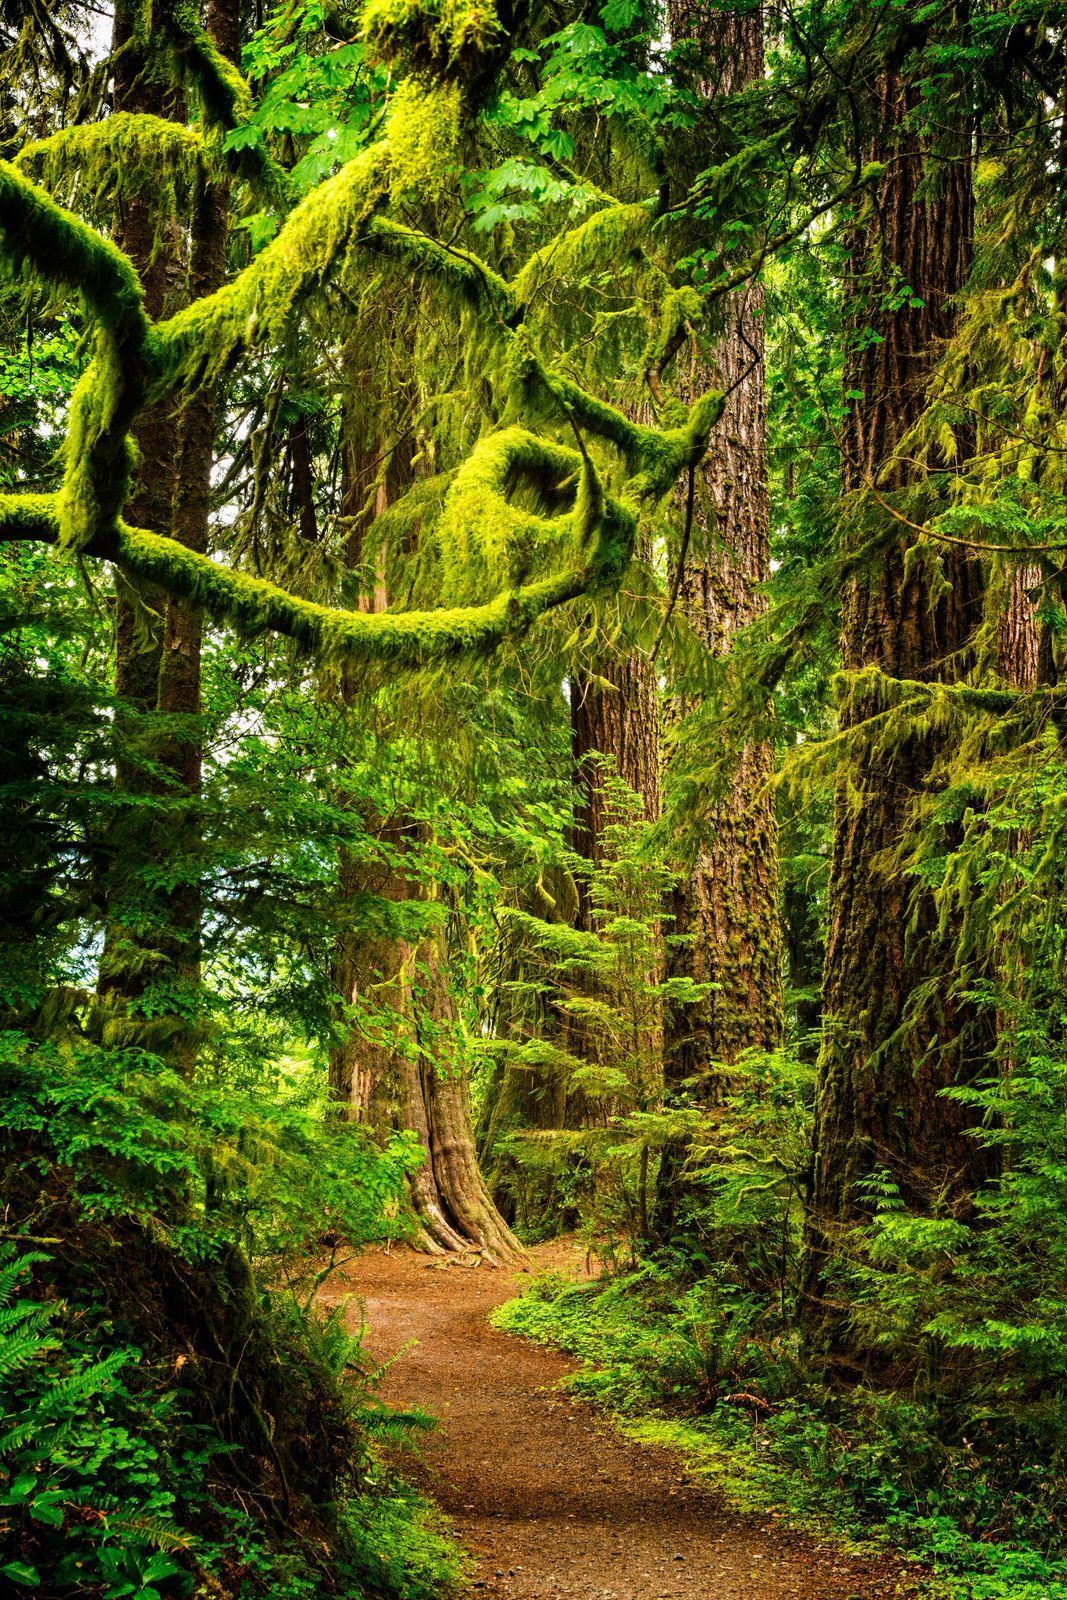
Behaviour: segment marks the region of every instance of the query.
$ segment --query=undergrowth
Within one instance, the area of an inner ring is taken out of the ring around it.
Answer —
[[[963,1600],[1067,1600],[1067,1564],[1039,1546],[1033,1505],[1017,1500],[995,1508],[1003,1536],[980,1540],[961,1526],[960,1505],[980,1506],[983,1497],[979,1469],[946,1447],[943,1479],[929,1482],[929,1432],[934,1418],[921,1404],[861,1387],[849,1394],[821,1387],[805,1374],[796,1337],[766,1335],[756,1305],[726,1305],[706,1279],[677,1296],[675,1284],[651,1263],[635,1273],[586,1285],[549,1275],[495,1313],[496,1326],[568,1350],[584,1363],[567,1385],[611,1411],[627,1434],[678,1449],[743,1509],[780,1512],[797,1524],[857,1542],[881,1536],[933,1568],[946,1593]],[[1054,1533],[1045,1505],[1045,1546]],[[1012,1524],[1029,1540],[1007,1537]]]
[[[377,1151],[355,1129],[325,1122],[302,1082],[189,1083],[141,1048],[108,1050],[83,1039],[60,1048],[13,1029],[3,1035],[0,1143],[5,1210],[0,1252],[0,1576],[12,1593],[122,1600],[181,1600],[185,1596],[337,1596],[430,1600],[460,1583],[461,1561],[427,1505],[397,1478],[384,1453],[430,1420],[391,1412],[375,1399],[376,1365],[347,1330],[344,1305],[325,1315],[314,1305],[315,1276],[295,1266],[320,1254],[322,1207],[330,1213],[335,1254],[397,1231],[389,1219],[413,1156],[407,1140]]]
[[[693,1143],[684,1222],[670,1245],[607,1239],[604,1276],[592,1284],[547,1277],[498,1313],[498,1325],[573,1352],[584,1362],[573,1387],[612,1411],[629,1431],[680,1447],[736,1501],[760,1511],[776,1510],[849,1539],[877,1538],[923,1561],[955,1600],[1067,1600],[1063,1507],[1067,1491],[1063,1419],[1066,1334],[1062,1288],[1067,1241],[1062,1208],[1067,1096],[1058,1007],[1052,1002],[1043,1014],[1018,1010],[1012,1035],[1013,1073],[965,1091],[981,1118],[980,1137],[997,1158],[967,1224],[935,1205],[925,1216],[909,1211],[886,1174],[872,1188],[872,1216],[836,1253],[827,1289],[871,1354],[862,1367],[810,1333],[804,1314],[804,1161],[810,1070],[785,1052],[753,1057],[733,1075],[725,1102]]]

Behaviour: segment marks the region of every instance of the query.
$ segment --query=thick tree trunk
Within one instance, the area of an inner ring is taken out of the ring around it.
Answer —
[[[702,1000],[669,1007],[665,1022],[664,1076],[667,1098],[715,1101],[722,1087],[708,1072],[714,1064],[732,1064],[748,1048],[775,1048],[783,1034],[781,890],[770,746],[759,742],[743,749],[726,793],[704,821],[695,857],[669,897],[672,935],[667,974],[711,986]],[[694,487],[691,540],[678,591],[679,608],[710,654],[728,655],[736,632],[754,621],[766,604],[760,589],[770,576],[763,291],[754,281],[727,299],[711,365],[695,373],[694,390],[721,387],[728,395],[726,409]],[[764,66],[763,15],[724,13],[708,5],[672,0],[669,15],[673,40],[693,40],[704,65],[699,91],[708,99],[737,92],[762,77]],[[674,1234],[684,1185],[685,1143],[679,1140],[662,1151],[652,1231],[662,1241]]]
[[[194,859],[200,850],[201,826],[199,803],[202,775],[202,734],[196,722],[201,710],[202,611],[184,601],[169,597],[165,608],[158,688],[158,710],[162,715],[188,719],[188,726],[168,739],[163,757],[174,788],[189,798],[178,826],[179,836],[170,838],[168,846]],[[207,552],[218,397],[215,384],[205,385],[182,409],[178,421],[178,446],[173,538],[198,553]],[[198,197],[192,223],[188,293],[192,301],[212,293],[226,281],[229,190],[225,180],[206,182]],[[200,982],[202,896],[197,883],[184,883],[169,896],[170,958],[179,985],[193,991]],[[239,52],[239,0],[211,0],[207,10],[207,30],[225,56],[236,62]],[[187,1071],[195,1066],[197,1042],[195,1029],[188,1031],[179,1045]]]
[[[1043,574],[1040,566],[1029,564],[1016,568],[1011,574],[1006,602],[998,620],[997,650],[999,667],[1002,674],[1014,687],[1030,691],[1047,678],[1046,654],[1039,615],[1041,585]]]
[[[107,919],[98,985],[100,993],[123,1001],[137,998],[158,975],[158,918],[145,916],[145,876],[152,855],[151,821],[145,809],[134,805],[118,811],[109,833],[103,890]],[[144,794],[154,786],[146,776],[148,725],[144,720],[156,711],[162,655],[161,621],[167,606],[165,592],[156,585],[119,578],[115,604],[115,691],[125,705],[117,720],[116,786],[121,794]],[[155,320],[171,314],[184,302],[187,259],[177,220],[160,215],[151,195],[141,193],[127,198],[116,228],[116,241],[140,274],[147,314]],[[168,533],[172,530],[177,481],[175,440],[179,415],[173,403],[163,402],[144,409],[134,431],[139,463],[126,516],[134,525]],[[134,42],[126,12],[117,6],[113,30],[113,109],[166,116],[174,110],[172,93],[150,74],[147,61]]]
[[[604,860],[603,833],[610,820],[603,770],[597,757],[605,757],[615,775],[640,797],[645,820],[656,821],[660,810],[660,753],[655,669],[646,655],[636,652],[599,664],[596,676],[577,670],[569,681],[569,695],[575,796],[573,846],[576,853],[593,866]],[[588,927],[588,897],[579,885],[579,919]]]
[[[939,1196],[965,1202],[984,1167],[979,1147],[968,1135],[973,1113],[940,1094],[945,1087],[970,1080],[986,1061],[986,1025],[951,989],[952,940],[939,933],[933,896],[895,862],[941,747],[935,731],[915,731],[857,752],[836,806],[816,1126],[811,1268],[815,1284],[836,1231],[870,1206],[861,1185],[880,1169],[888,1172],[909,1204],[922,1206]],[[886,165],[875,216],[856,242],[852,275],[857,333],[874,324],[881,338],[857,337],[845,376],[846,392],[862,396],[850,406],[843,441],[844,488],[858,496],[876,481],[886,493],[908,481],[909,467],[892,464],[893,450],[923,410],[932,367],[956,323],[952,300],[967,279],[972,251],[973,203],[969,141],[962,135],[931,172],[905,120],[918,96],[895,75],[880,88],[881,134],[874,149]],[[944,557],[950,590],[935,599],[926,570],[906,568],[907,534],[891,526],[880,563],[847,581],[842,598],[842,653],[845,672],[854,675],[841,710],[842,730],[854,730],[880,708],[877,675],[928,682],[953,680],[965,664],[968,641],[979,614],[981,579],[978,564],[955,550]],[[912,302],[886,313],[886,287],[910,286]]]
[[[674,946],[671,973],[715,986],[704,1001],[673,1010],[667,1022],[666,1063],[667,1086],[704,1075],[712,1062],[732,1063],[748,1047],[773,1047],[782,1039],[782,948],[779,871],[773,794],[769,790],[774,758],[768,745],[756,744],[742,752],[730,789],[704,824],[698,856],[672,896],[673,931],[689,942]],[[728,394],[727,407],[695,486],[692,555],[686,560],[679,591],[679,607],[710,654],[727,655],[736,632],[753,621],[766,604],[759,589],[770,576],[763,293],[757,282],[728,298],[712,365],[697,375],[696,387],[722,387]],[[706,77],[698,87],[706,97],[735,93],[763,76],[763,20],[760,12],[724,13],[711,6],[673,0],[669,13],[672,38],[693,40],[700,51]]]
[[[139,713],[189,719],[166,737],[159,753],[165,777],[147,784],[140,766],[120,756],[116,771],[120,787],[130,792],[161,786],[168,795],[187,794],[188,806],[167,811],[165,853],[194,858],[199,846],[198,800],[203,750],[194,720],[200,711],[202,613],[150,584],[133,590],[120,589],[115,609],[116,692]],[[140,455],[137,484],[128,516],[134,525],[160,530],[200,553],[207,549],[216,406],[215,388],[207,386],[181,408],[166,402],[146,409],[135,432]],[[161,319],[187,300],[214,292],[225,280],[228,190],[224,182],[206,182],[198,197],[187,244],[175,219],[160,215],[149,194],[128,200],[117,238],[140,274],[149,316]],[[200,893],[188,882],[157,898],[147,938],[111,917],[101,964],[100,991],[128,999],[141,995],[148,983],[164,978],[179,991],[194,989],[200,980]],[[131,38],[127,16],[118,8],[113,33],[115,107],[165,116],[174,112],[173,93],[162,88]],[[152,822],[135,806],[117,828],[114,882],[138,859],[146,866],[157,851]],[[239,0],[210,0],[207,29],[225,55],[237,59]],[[196,1029],[177,1023],[169,1047],[178,1065],[188,1073],[196,1063]],[[139,896],[136,874],[120,891],[128,903]]]
[[[597,674],[576,671],[569,681],[574,799],[573,849],[593,871],[605,863],[610,851],[606,830],[623,819],[613,814],[608,777],[620,778],[639,799],[644,821],[654,822],[660,813],[660,750],[657,684],[654,666],[646,654],[636,650],[597,663]],[[563,1101],[563,1116],[556,1126],[576,1128],[605,1123],[617,1110],[615,1099],[568,1088]],[[605,1046],[595,1027],[570,1014],[563,1019],[563,1038],[572,1056],[606,1065]],[[574,877],[577,894],[574,926],[594,932],[595,920],[588,874],[579,869]],[[647,973],[650,983],[659,980],[659,969]],[[661,1047],[658,1036],[650,1046],[658,1056]],[[609,1003],[617,1003],[620,996],[608,996]]]
[[[372,1035],[357,1027],[331,1060],[331,1088],[353,1118],[415,1132],[425,1157],[408,1184],[418,1226],[418,1244],[431,1253],[477,1250],[494,1262],[514,1259],[522,1251],[491,1197],[478,1164],[465,1065],[454,1057],[455,1017],[445,958],[438,937],[428,937],[416,948],[397,938],[368,939],[351,933],[341,940],[334,979],[350,985],[344,992],[350,1005],[372,995],[375,1004],[388,1008],[380,1031]],[[396,902],[423,898],[421,888],[402,872],[386,868],[377,876],[359,875],[358,892],[380,894]],[[402,849],[406,830],[388,829],[392,847]]]
[[[474,1247],[497,1264],[519,1258],[523,1252],[488,1191],[478,1162],[472,1128],[468,1075],[464,1063],[442,1051],[442,1043],[455,1035],[454,1004],[440,939],[425,940],[417,964],[420,993],[415,1002],[416,1031],[420,1046],[417,1066],[407,1061],[400,1080],[397,1113],[401,1126],[417,1126],[428,1158],[415,1177],[412,1198],[422,1227],[425,1248],[442,1252]]]

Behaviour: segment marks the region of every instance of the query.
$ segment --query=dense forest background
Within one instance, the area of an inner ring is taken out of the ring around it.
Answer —
[[[605,1268],[592,1285],[545,1281],[509,1314],[512,1325],[590,1356],[589,1388],[613,1407],[675,1419],[788,1504],[889,1533],[975,1597],[1067,1596],[1062,1514],[1067,1454],[1067,1042],[1064,1031],[1067,274],[1067,15],[1055,0],[608,1],[571,9],[547,0],[119,0],[0,0],[0,594],[3,1212],[0,1216],[0,1571],[11,1590],[48,1596],[444,1595],[460,1581],[460,1557],[395,1467],[393,1447],[428,1421],[376,1401],[374,1361],[315,1296],[334,1262],[381,1240],[508,1267],[527,1243],[578,1229]]]

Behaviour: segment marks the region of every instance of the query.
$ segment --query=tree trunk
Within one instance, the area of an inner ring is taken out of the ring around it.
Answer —
[[[970,1080],[986,1061],[987,1037],[980,1018],[951,991],[952,939],[939,934],[933,896],[892,859],[908,838],[915,811],[943,745],[937,732],[918,730],[876,748],[859,747],[836,805],[816,1125],[811,1273],[816,1284],[835,1231],[870,1208],[862,1183],[882,1168],[910,1204],[923,1206],[939,1195],[965,1203],[983,1169],[980,1149],[967,1133],[974,1113],[942,1096],[941,1089]],[[891,462],[895,448],[922,412],[933,365],[956,323],[952,300],[966,281],[972,254],[973,202],[969,140],[961,133],[925,191],[926,167],[920,142],[904,125],[919,95],[896,75],[888,75],[879,89],[880,135],[872,152],[887,163],[874,217],[854,245],[852,280],[857,335],[873,323],[882,338],[856,337],[845,375],[846,393],[862,396],[850,405],[843,436],[843,486],[857,498],[875,481],[886,494],[909,481],[909,467]],[[846,734],[881,709],[877,675],[930,682],[958,677],[981,602],[981,568],[963,552],[944,557],[950,591],[935,599],[926,569],[906,569],[907,534],[900,525],[889,528],[881,563],[848,580],[842,596],[842,666],[853,677],[840,714]],[[901,283],[913,292],[897,310],[884,311],[889,285],[898,304]]]
[[[169,795],[186,794],[188,806],[168,808],[163,847],[168,855],[194,859],[201,841],[197,802],[201,781],[202,747],[194,720],[200,711],[202,612],[143,583],[133,591],[120,589],[115,612],[116,693],[141,713],[188,719],[189,725],[167,735],[159,752],[164,778],[146,783],[141,767],[120,756],[116,769],[119,786],[132,793],[159,786]],[[167,402],[146,408],[135,433],[140,455],[137,485],[127,516],[136,525],[163,532],[200,553],[207,549],[216,408],[215,387],[207,385],[181,408]],[[187,246],[176,219],[159,216],[149,195],[129,200],[117,238],[140,274],[149,317],[169,316],[181,303],[213,292],[225,282],[228,192],[225,182],[207,181],[199,192]],[[159,897],[152,909],[151,943],[111,917],[101,964],[100,990],[129,1000],[159,978],[186,994],[200,983],[200,892],[188,881]],[[174,114],[173,92],[162,88],[132,40],[127,15],[117,8],[113,36],[115,109]],[[134,806],[115,830],[119,875],[138,860],[146,866],[161,847],[143,813]],[[229,59],[237,58],[239,0],[211,0],[207,15],[208,32]],[[180,1068],[190,1073],[195,1065],[196,1031],[188,1019],[196,1008],[180,1002],[184,1020],[173,1024],[170,1051]],[[136,875],[122,890],[135,901],[145,892]]]
[[[706,1103],[716,1100],[720,1088],[708,1074],[713,1063],[732,1064],[746,1049],[777,1047],[783,1035],[781,888],[772,779],[774,754],[767,743],[744,748],[726,793],[704,821],[696,854],[670,896],[671,934],[668,975],[712,986],[702,1000],[669,1006],[665,1022],[664,1076],[668,1099],[696,1097]],[[770,576],[763,291],[754,281],[727,299],[711,365],[695,374],[694,392],[717,386],[728,393],[726,409],[694,486],[692,538],[678,589],[678,607],[710,654],[727,655],[737,631],[754,621],[766,604],[760,589]],[[673,40],[690,39],[699,49],[705,77],[696,87],[706,100],[737,92],[762,77],[764,68],[763,15],[726,13],[684,0],[672,0],[669,16]],[[674,1232],[686,1151],[680,1140],[661,1153],[653,1231],[662,1240]],[[678,163],[682,178],[691,160],[698,171],[701,152],[687,149]]]
[[[370,1039],[353,1028],[330,1051],[331,1092],[354,1119],[392,1123],[417,1134],[425,1159],[410,1179],[409,1192],[419,1226],[418,1243],[432,1254],[476,1250],[495,1263],[519,1258],[522,1250],[492,1200],[478,1164],[465,1065],[438,1059],[442,1040],[448,1039],[453,1018],[446,963],[436,940],[428,940],[416,951],[397,938],[369,938],[349,923],[338,936],[332,967],[334,987],[346,1008],[373,994],[409,1025],[411,1048],[392,1049],[387,1041]],[[367,524],[411,483],[411,459],[394,449],[369,518],[365,507],[377,474],[382,441],[379,433],[370,438],[363,417],[352,407],[346,416],[342,464],[342,513],[348,520],[347,561],[352,570],[363,566]],[[370,875],[349,851],[342,850],[339,865],[339,895],[350,903],[367,891],[397,901],[421,897],[420,887],[400,869],[385,867]],[[368,819],[368,825],[400,851],[414,830],[398,820]],[[380,566],[366,585],[359,605],[378,612],[389,603]],[[341,685],[346,704],[353,705],[359,685],[347,674]]]
[[[1044,576],[1040,565],[1026,564],[1016,568],[1011,572],[1006,602],[998,619],[997,652],[1001,674],[1015,687],[1029,691],[1048,678],[1039,612],[1041,585]]]
[[[500,1264],[521,1257],[522,1250],[491,1197],[478,1162],[473,1134],[467,1071],[463,1062],[442,1051],[442,1042],[455,1037],[454,1004],[440,938],[425,940],[418,957],[419,993],[415,1001],[416,1031],[420,1046],[417,1065],[407,1061],[401,1077],[397,1113],[400,1125],[416,1127],[428,1155],[425,1164],[413,1177],[413,1202],[422,1227],[424,1246],[435,1253],[476,1248],[492,1261]]]
[[[768,787],[773,770],[773,751],[762,742],[743,751],[729,791],[704,825],[697,858],[672,897],[673,932],[689,942],[674,947],[671,973],[716,986],[705,1000],[674,1010],[668,1021],[666,1072],[668,1085],[701,1075],[713,1061],[731,1063],[748,1047],[771,1048],[780,1042],[783,1024],[780,883],[773,795]],[[730,398],[696,485],[693,538],[679,588],[679,607],[710,654],[727,655],[736,632],[752,622],[766,605],[760,589],[770,575],[763,292],[754,282],[727,300],[711,366],[697,375],[695,388],[722,387]],[[761,13],[733,14],[674,0],[669,12],[673,39],[691,39],[699,47],[707,76],[698,88],[705,97],[735,93],[762,77],[764,68],[763,21]]]
[[[107,924],[98,983],[99,991],[122,1002],[137,998],[159,974],[158,917],[145,914],[149,891],[145,881],[152,856],[152,822],[144,808],[135,805],[119,810],[109,831],[103,891]],[[161,624],[168,604],[163,590],[154,584],[118,578],[115,605],[115,692],[124,705],[117,718],[116,786],[120,793],[132,795],[148,793],[155,785],[146,776],[145,758],[156,753],[145,748],[151,736],[147,719],[157,708],[162,647]],[[161,216],[151,194],[128,196],[116,226],[116,242],[134,264],[144,290],[146,313],[155,320],[170,315],[184,302],[187,261],[177,219]],[[172,530],[177,481],[175,442],[179,412],[166,400],[143,410],[134,430],[139,463],[126,516],[133,525],[169,534]],[[150,74],[148,63],[134,41],[127,12],[116,6],[113,35],[113,109],[167,117],[175,111],[173,92]]]
[[[572,844],[575,852],[593,867],[604,859],[603,831],[610,821],[603,768],[597,758],[606,757],[610,769],[641,799],[644,815],[650,823],[658,818],[660,809],[660,753],[655,669],[645,654],[637,651],[599,663],[596,675],[579,670],[572,674],[569,683],[573,775],[575,798]],[[588,886],[579,880],[577,923],[583,928],[591,926]]]
[[[195,720],[201,712],[201,665],[204,617],[200,608],[170,597],[165,608],[158,688],[159,713],[189,719],[189,726],[168,738],[164,751],[165,766],[176,790],[188,796],[176,839],[171,832],[167,847],[195,860],[201,845],[200,793],[202,774],[202,734]],[[176,541],[199,553],[207,553],[218,395],[215,384],[205,384],[182,408],[179,419],[176,493],[172,533]],[[192,222],[188,292],[191,301],[212,294],[226,282],[229,188],[225,180],[207,180],[198,196]],[[169,897],[168,918],[171,934],[171,962],[179,985],[193,991],[200,983],[202,895],[195,881],[178,885]],[[207,32],[228,60],[239,59],[239,0],[212,0],[207,9]],[[187,1031],[180,1047],[187,1071],[194,1068],[197,1044],[195,1029]]]

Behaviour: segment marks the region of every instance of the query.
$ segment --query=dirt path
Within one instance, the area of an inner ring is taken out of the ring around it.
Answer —
[[[378,1357],[390,1356],[411,1339],[419,1341],[389,1371],[384,1394],[394,1404],[417,1404],[437,1415],[441,1428],[426,1447],[419,1477],[451,1517],[460,1539],[476,1556],[474,1600],[877,1600],[903,1592],[888,1564],[854,1560],[777,1527],[771,1519],[741,1515],[686,1477],[678,1455],[625,1440],[589,1406],[558,1393],[554,1385],[576,1365],[568,1357],[490,1328],[488,1314],[527,1281],[489,1268],[440,1267],[406,1249],[365,1255],[330,1294],[354,1293],[365,1303],[371,1347]],[[535,1269],[562,1265],[558,1245],[532,1252]]]

